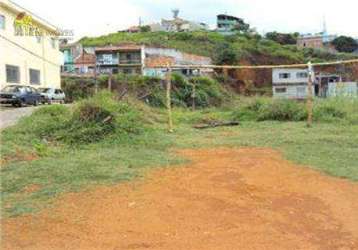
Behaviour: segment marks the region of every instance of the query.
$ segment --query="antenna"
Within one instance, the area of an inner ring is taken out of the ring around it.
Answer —
[[[139,27],[143,26],[142,25],[142,19],[143,18],[139,17]]]
[[[174,9],[172,9],[173,17],[174,19],[178,18],[178,17],[180,10],[176,8]]]
[[[324,14],[323,19],[323,34],[327,34],[327,29],[326,18]]]

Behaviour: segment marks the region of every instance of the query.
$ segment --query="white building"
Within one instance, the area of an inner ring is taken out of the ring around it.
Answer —
[[[59,49],[57,28],[29,11],[9,0],[0,0],[0,88],[10,84],[31,85],[35,87],[60,87],[60,68],[63,61],[63,56]]]
[[[308,83],[309,77],[307,69],[273,69],[272,77],[273,79],[273,97],[277,98],[298,99],[303,99],[307,97],[308,93]],[[312,89],[312,93],[314,96],[315,91],[313,83]],[[311,77],[314,79],[314,76]]]

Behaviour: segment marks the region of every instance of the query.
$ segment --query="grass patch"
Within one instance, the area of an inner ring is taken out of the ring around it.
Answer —
[[[358,113],[356,101],[329,100],[316,102],[315,116],[319,118],[312,128],[307,128],[304,122],[280,121],[257,121],[256,113],[265,105],[271,105],[268,99],[240,99],[233,107],[209,108],[193,112],[183,108],[174,108],[173,113],[175,132],[169,135],[166,130],[166,112],[162,109],[150,107],[133,99],[119,102],[105,92],[93,98],[79,102],[75,107],[55,106],[40,108],[32,116],[22,119],[19,124],[2,132],[2,147],[1,190],[2,212],[5,217],[14,216],[37,211],[50,204],[58,195],[68,192],[79,191],[94,185],[111,185],[142,176],[150,168],[161,166],[174,166],[184,160],[171,153],[173,149],[183,148],[218,147],[269,147],[281,151],[288,159],[300,164],[306,165],[331,175],[358,181],[358,124],[355,119]],[[241,126],[199,130],[192,128],[193,124],[215,120],[229,120],[245,106],[246,115],[251,115],[247,110],[254,114],[254,118],[240,119]],[[102,120],[109,116],[113,116],[110,125],[110,130],[103,133]],[[69,140],[77,137],[89,139],[79,143]],[[285,106],[284,110],[292,112],[295,108]],[[33,155],[37,156],[28,159],[19,155]],[[67,137],[61,137],[67,132]]]

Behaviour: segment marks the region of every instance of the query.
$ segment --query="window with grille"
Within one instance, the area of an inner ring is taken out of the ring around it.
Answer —
[[[30,84],[34,84],[39,85],[40,83],[40,72],[39,70],[31,69],[29,70],[30,76]]]
[[[20,81],[20,70],[18,66],[8,65],[6,65],[6,79],[8,83],[19,83]]]
[[[0,29],[5,29],[5,16],[1,15],[0,16]]]

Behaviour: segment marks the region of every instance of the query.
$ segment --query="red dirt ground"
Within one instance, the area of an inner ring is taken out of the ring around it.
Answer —
[[[80,193],[67,194],[57,201],[53,209],[47,209],[36,215],[27,216],[6,220],[3,224],[3,234],[2,249],[86,249],[250,249],[358,249],[358,185],[345,180],[326,176],[312,170],[295,165],[283,159],[279,153],[269,149],[222,149],[186,150],[180,152],[194,161],[182,167],[159,169],[152,172],[143,180],[111,187],[102,187]]]

